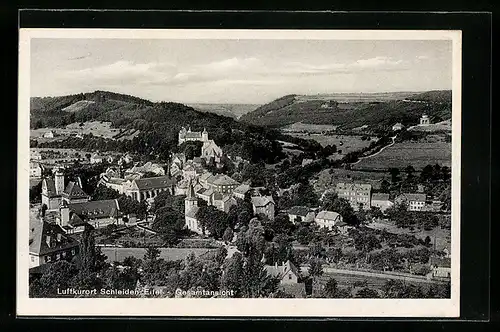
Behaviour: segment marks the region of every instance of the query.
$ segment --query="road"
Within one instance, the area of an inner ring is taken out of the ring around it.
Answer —
[[[389,144],[383,147],[377,152],[373,154],[367,156],[361,157],[359,157],[358,161],[355,162],[350,165],[354,165],[358,163],[362,160],[368,158],[370,158],[377,155],[383,151],[387,148],[394,145],[395,143],[395,139],[397,136],[398,135],[391,137],[392,142]]]
[[[330,274],[334,274],[349,275],[355,277],[360,277],[375,278],[387,280],[387,279],[400,280],[407,282],[424,283],[442,283],[442,281],[416,277],[411,275],[400,275],[384,273],[369,272],[365,271],[353,270],[347,270],[324,266],[323,269],[324,273]],[[302,271],[308,271],[308,265],[302,265],[301,268]]]

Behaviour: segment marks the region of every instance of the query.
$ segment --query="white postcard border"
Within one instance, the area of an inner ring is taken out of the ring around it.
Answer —
[[[17,229],[17,315],[22,316],[166,316],[236,317],[241,316],[284,317],[458,317],[460,312],[460,196],[461,140],[461,31],[453,30],[253,30],[155,29],[20,29],[19,37],[18,156]],[[140,299],[136,298],[122,299],[81,299],[43,299],[29,298],[28,292],[29,258],[28,242],[29,224],[29,122],[30,96],[30,42],[31,38],[73,38],[158,39],[312,39],[335,40],[451,40],[453,44],[452,141],[452,207],[451,240],[452,264],[451,299],[177,299]]]

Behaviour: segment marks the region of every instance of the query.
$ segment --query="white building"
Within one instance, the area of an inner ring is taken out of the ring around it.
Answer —
[[[381,212],[383,212],[394,205],[392,201],[389,200],[389,194],[383,193],[373,193],[371,199],[371,207],[375,207],[379,208]]]
[[[348,200],[351,205],[355,211],[358,211],[360,208],[366,210],[370,209],[371,188],[371,184],[347,183],[338,183],[336,186],[336,192],[339,197]]]
[[[324,210],[319,212],[316,216],[314,220],[317,225],[321,228],[326,228],[329,230],[333,230],[333,227],[338,223],[342,222],[342,217],[339,213],[330,211],[329,211]]]
[[[408,211],[424,211],[426,207],[426,201],[427,197],[426,194],[418,193],[404,193],[400,195],[395,199],[396,204],[406,204],[408,208]]]
[[[428,116],[429,115],[423,114],[421,118],[420,119],[420,125],[428,125],[430,124],[430,120]]]
[[[30,178],[36,179],[41,177],[42,175],[43,168],[42,167],[39,163],[30,162]]]

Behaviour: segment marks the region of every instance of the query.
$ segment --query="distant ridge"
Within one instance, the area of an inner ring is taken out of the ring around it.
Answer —
[[[340,93],[309,95],[287,95],[259,107],[254,111],[244,115],[239,120],[256,125],[276,127],[282,127],[299,122],[310,124],[320,124],[338,126],[345,129],[351,129],[365,125],[373,128],[391,126],[398,121],[406,125],[415,124],[420,116],[425,113],[432,117],[434,121],[442,121],[451,118],[451,91],[447,90],[440,91],[379,93]]]

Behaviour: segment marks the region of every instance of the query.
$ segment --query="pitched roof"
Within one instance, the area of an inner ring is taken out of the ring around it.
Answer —
[[[245,194],[251,189],[250,185],[246,184],[242,184],[240,185],[234,189],[234,192],[240,194]]]
[[[417,201],[422,202],[426,200],[426,194],[418,193],[404,193],[399,196],[399,198],[405,199],[409,201]]]
[[[83,190],[76,182],[70,181],[63,192],[62,195],[68,198],[83,198],[90,197]]]
[[[337,220],[335,219],[341,218],[340,214],[336,212],[328,211],[324,210],[322,211],[321,211],[317,214],[316,219]]]
[[[69,209],[75,213],[79,215],[80,218],[84,219],[91,218],[91,219],[96,218],[115,217],[119,215],[119,206],[117,200],[100,200],[98,201],[91,201],[87,202],[77,203],[68,204]]]
[[[303,206],[294,206],[288,210],[288,214],[297,215],[305,217],[310,212],[310,208]]]
[[[239,182],[224,174],[218,174],[213,177],[214,178],[210,178],[206,181],[209,183],[215,185],[239,185]]]
[[[174,179],[169,177],[170,176],[161,176],[157,177],[147,178],[135,179],[134,181],[136,184],[139,190],[143,190],[158,189],[169,187],[175,184],[175,180]]]
[[[431,266],[446,267],[451,267],[451,258],[447,257],[441,257],[432,256],[430,259],[429,263]]]
[[[44,181],[47,187],[48,198],[49,197],[55,197],[59,196],[56,192],[55,184],[53,179],[46,179],[42,180]],[[42,185],[43,187],[43,182]]]
[[[338,190],[371,190],[371,186],[370,184],[356,183],[337,183],[336,188]]]
[[[201,138],[202,136],[201,137],[201,132],[186,132],[183,136],[183,137],[188,138]]]
[[[300,276],[299,272],[295,265],[289,260],[287,260],[284,264],[275,266],[276,265],[265,265],[264,268],[269,275],[281,279],[290,271],[297,276]]]
[[[43,255],[79,246],[79,242],[67,235],[59,225],[38,220],[33,220],[30,224],[29,252],[38,255]],[[61,234],[58,242],[57,234]]]
[[[273,200],[272,196],[255,196],[251,198],[252,204],[257,207],[260,207],[265,206],[271,203],[274,204],[274,200]]]
[[[389,199],[389,194],[385,193],[373,193],[372,196],[372,201],[375,200],[384,201],[388,201]]]

